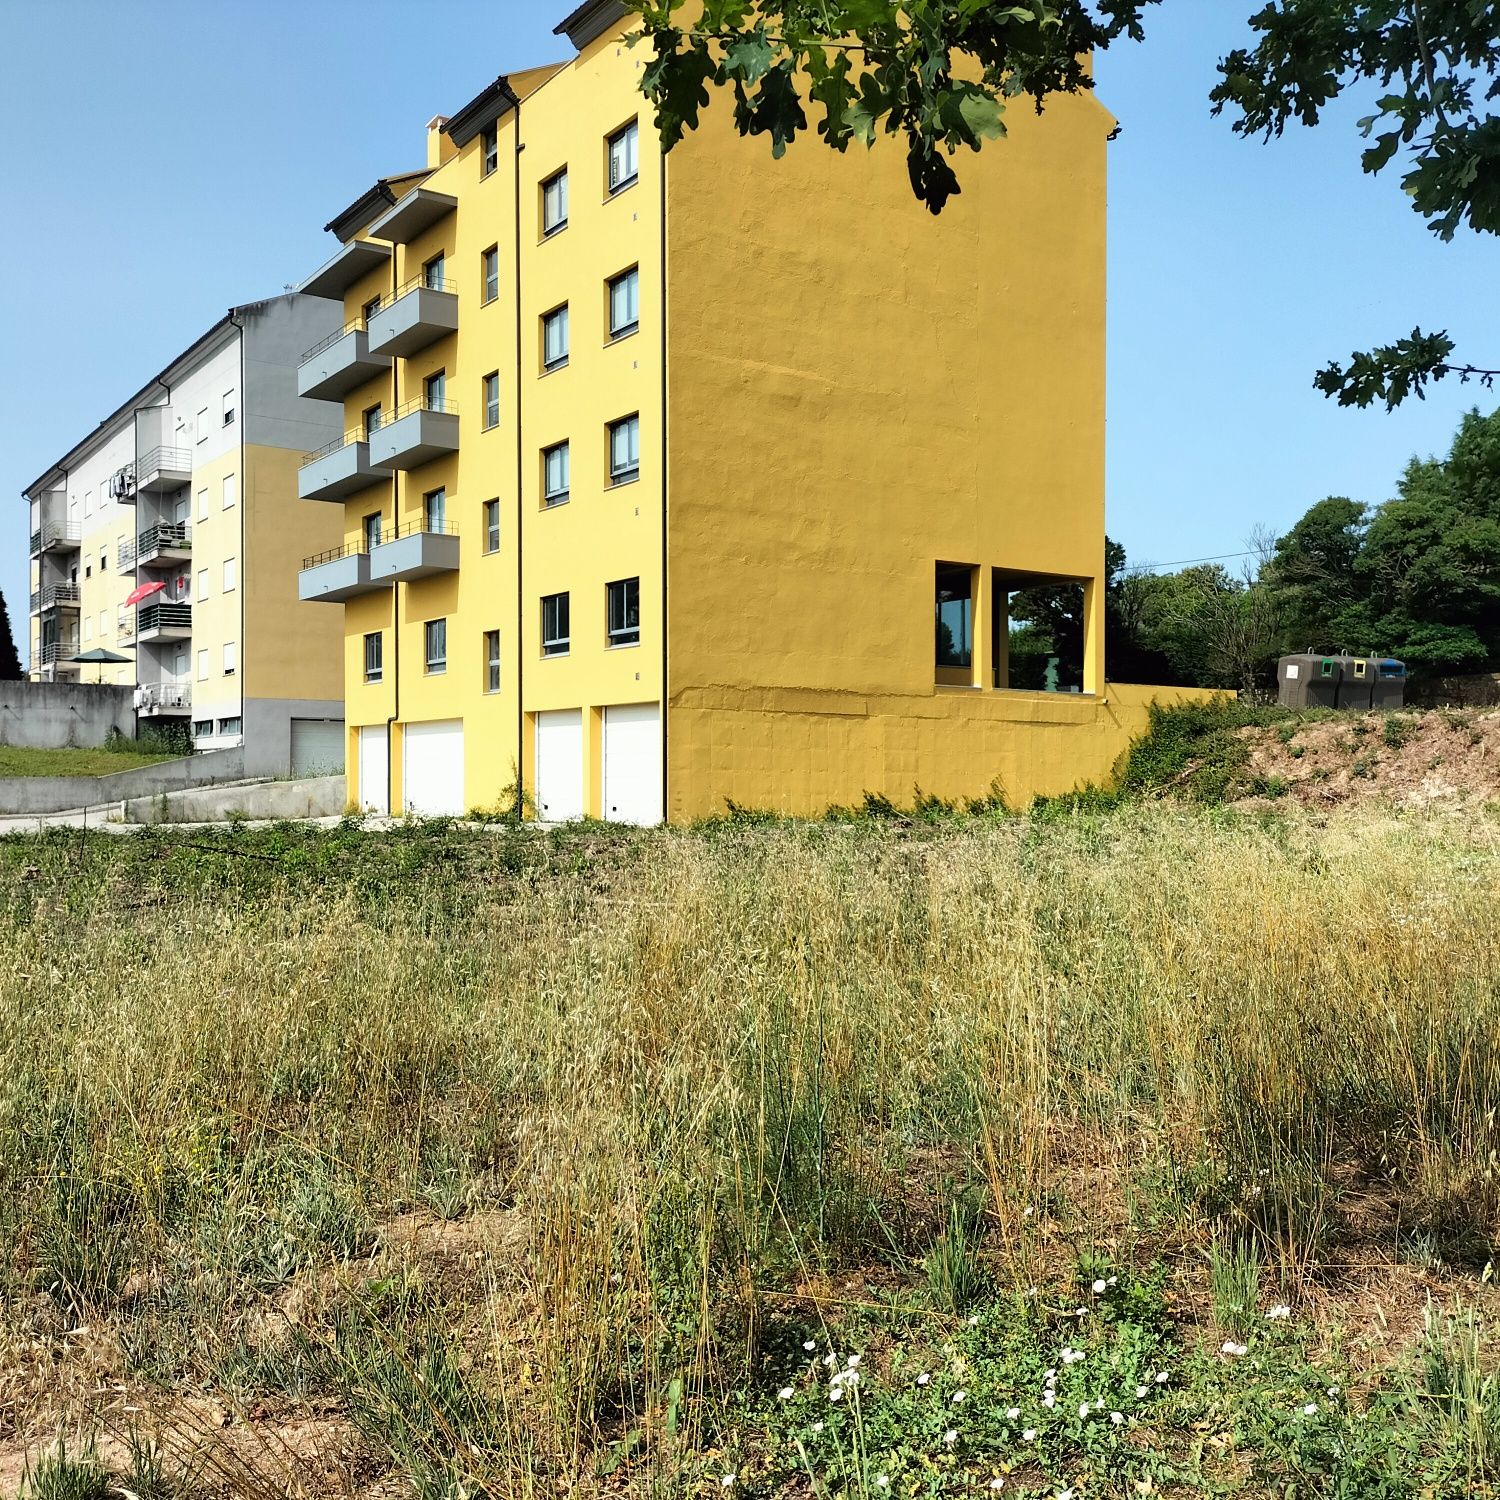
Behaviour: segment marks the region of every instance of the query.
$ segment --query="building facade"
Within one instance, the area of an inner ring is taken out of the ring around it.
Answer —
[[[686,819],[740,804],[804,813],[878,794],[979,796],[997,785],[1016,802],[1106,776],[1160,692],[1107,685],[1103,658],[1105,155],[1112,119],[1091,96],[1011,111],[1009,139],[962,162],[963,192],[935,219],[912,199],[900,151],[834,153],[808,140],[773,162],[764,142],[737,137],[719,100],[669,159],[657,148],[618,0],[589,0],[559,26],[574,50],[568,62],[499,79],[454,115],[429,124],[425,168],[375,185],[329,225],[342,247],[300,290],[336,302],[340,333],[298,371],[305,396],[344,402],[343,434],[302,466],[300,495],[341,519],[341,545],[304,561],[300,597],[342,607],[351,796],[375,810],[457,813],[509,803],[519,789],[544,818]],[[1071,692],[1016,691],[1010,683],[1008,601],[1017,589],[1076,588],[1082,625],[1081,679]]]
[[[341,624],[297,599],[297,564],[307,551],[338,544],[341,527],[297,499],[296,476],[302,453],[340,431],[340,407],[299,398],[295,373],[301,357],[339,322],[327,300],[293,294],[235,308],[30,485],[31,677],[46,681],[79,680],[134,685],[138,724],[177,722],[188,727],[195,750],[244,746],[247,772],[341,769],[344,740]],[[70,658],[100,649],[125,660],[80,666]]]

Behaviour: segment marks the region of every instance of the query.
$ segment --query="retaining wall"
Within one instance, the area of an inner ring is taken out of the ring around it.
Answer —
[[[348,801],[344,775],[281,781],[265,781],[244,785],[200,788],[126,800],[124,807],[125,821],[140,823],[203,823],[224,821],[232,816],[254,819],[294,819],[336,816],[343,812]]]
[[[191,788],[242,780],[245,774],[244,748],[238,747],[159,763],[97,777],[0,777],[0,815],[26,815],[65,811],[184,791]]]
[[[105,744],[113,731],[128,739],[137,733],[131,686],[22,681],[0,681],[0,745],[40,749],[71,748],[98,748]]]

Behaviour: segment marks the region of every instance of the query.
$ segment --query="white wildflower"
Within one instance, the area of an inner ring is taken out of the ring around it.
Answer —
[[[968,1325],[971,1327],[977,1327],[980,1321],[978,1315],[971,1315],[968,1320]]]
[[[1014,1421],[1020,1416],[1020,1409],[1017,1407],[1012,1407],[1007,1410],[1006,1416],[1008,1420]]]
[[[1302,1407],[1302,1414],[1305,1416],[1312,1416],[1316,1414],[1318,1410],[1318,1405],[1314,1402],[1309,1402]]]
[[[1170,1376],[1168,1371],[1163,1370],[1156,1373],[1154,1378],[1156,1384],[1164,1384],[1168,1382]]]
[[[1237,1357],[1245,1355],[1248,1351],[1247,1345],[1228,1340],[1221,1347],[1221,1352],[1228,1356]]]
[[[875,1482],[876,1486],[882,1489],[888,1488],[890,1484],[890,1480],[888,1475],[882,1473],[876,1476]]]
[[[802,1348],[807,1352],[814,1352],[816,1349],[816,1340],[809,1339],[804,1342]]]
[[[1042,1404],[1049,1410],[1053,1409],[1056,1403],[1056,1398],[1054,1393],[1049,1390],[1042,1396]]]
[[[727,1490],[733,1487],[737,1479],[737,1475],[732,1472],[723,1475],[720,1480],[721,1487]]]
[[[1030,1443],[1035,1441],[1037,1437],[1037,1430],[1033,1428],[1028,1428],[1022,1432],[1023,1441]]]
[[[1112,1424],[1117,1426],[1122,1425],[1125,1420],[1122,1413],[1118,1411],[1112,1411],[1110,1414],[1110,1420]]]
[[[1148,1392],[1148,1387],[1144,1385],[1136,1386],[1135,1394],[1138,1399],[1144,1399]]]
[[[1267,1321],[1284,1321],[1291,1318],[1291,1310],[1288,1304],[1278,1303],[1269,1308],[1265,1315]]]
[[[1078,1408],[1078,1415],[1080,1419],[1086,1419],[1090,1413],[1091,1407],[1088,1402],[1082,1402]]]
[[[862,1356],[858,1354],[852,1354],[846,1359],[846,1364],[849,1369],[855,1369],[860,1365]]]
[[[967,1391],[959,1389],[952,1394],[951,1400],[952,1404],[961,1404],[967,1399]]]
[[[917,1384],[920,1386],[926,1386],[930,1381],[931,1377],[929,1373],[924,1372],[917,1375]]]
[[[990,1482],[989,1489],[997,1491],[1003,1488],[1005,1481],[1003,1476],[996,1476]]]
[[[793,1388],[789,1387],[782,1387],[778,1393],[778,1400],[784,1401],[788,1401],[792,1399],[794,1394]]]
[[[956,1443],[958,1435],[955,1429],[950,1429],[943,1435],[943,1441],[945,1445],[951,1446]]]
[[[1093,1292],[1098,1295],[1102,1295],[1106,1292],[1108,1285],[1107,1281],[1102,1279],[1095,1279],[1092,1285]]]

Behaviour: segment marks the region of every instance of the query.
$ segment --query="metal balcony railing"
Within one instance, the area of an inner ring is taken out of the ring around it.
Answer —
[[[317,449],[303,454],[300,467],[306,467],[335,452],[356,443],[368,441],[369,431],[377,430],[378,426],[367,430],[362,423]]]
[[[136,557],[142,561],[153,555],[166,550],[191,550],[191,525],[187,522],[168,522],[147,528],[139,533],[136,540]],[[122,543],[122,559],[124,550]]]
[[[362,539],[303,558],[301,567],[303,571],[351,556],[366,554],[369,550]],[[386,538],[382,535],[373,545],[377,545]]]
[[[59,545],[78,546],[81,542],[81,529],[78,525],[60,522],[48,522],[30,536],[30,554],[35,556],[52,547]]]
[[[137,632],[142,636],[156,629],[191,629],[192,612],[190,604],[168,603],[140,606],[137,616]]]
[[[31,599],[31,607],[33,611],[59,607],[77,607],[80,602],[80,590],[78,585],[71,583],[63,583],[50,585],[34,593]]]
[[[414,519],[403,523],[393,526],[388,534],[382,536],[381,541],[383,543],[418,535],[433,535],[456,536],[460,533],[456,523],[444,521],[429,521],[425,519]]]
[[[389,307],[401,298],[415,291],[426,290],[442,293],[456,295],[458,290],[456,281],[440,277],[428,278],[424,275],[420,275],[397,287],[395,292],[387,297],[382,297],[379,310]]]
[[[135,698],[135,705],[138,712],[150,712],[164,710],[184,710],[191,707],[191,685],[187,683],[162,683],[137,687]]]
[[[137,475],[164,470],[191,472],[191,454],[189,449],[165,445],[158,445],[141,456],[133,467]]]
[[[123,607],[117,612],[116,633],[116,639],[118,643],[129,643],[134,641],[136,632],[135,610]]]
[[[41,665],[55,665],[68,662],[71,658],[79,653],[79,642],[76,639],[42,643],[38,650],[38,659]]]
[[[429,397],[424,394],[405,403],[393,410],[389,416],[382,417],[381,428],[386,427],[406,417],[419,412],[429,412],[458,415],[458,403],[450,397]]]
[[[135,541],[126,540],[120,543],[118,547],[118,569],[123,570],[130,570],[135,567],[137,554]]]
[[[337,343],[348,334],[366,329],[367,321],[363,314],[349,320],[340,329],[324,338],[301,355],[298,363],[303,364]],[[378,310],[378,306],[370,310]]]

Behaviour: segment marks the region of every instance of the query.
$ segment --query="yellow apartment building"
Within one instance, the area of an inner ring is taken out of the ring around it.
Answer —
[[[723,100],[667,159],[658,149],[638,82],[647,53],[627,46],[618,0],[589,0],[562,21],[568,61],[499,78],[454,114],[429,123],[424,168],[378,182],[328,225],[342,246],[299,290],[338,303],[339,329],[301,363],[298,386],[308,398],[343,401],[343,432],[300,468],[300,495],[341,518],[339,543],[303,561],[300,598],[342,605],[351,797],[373,810],[458,813],[507,803],[519,785],[542,818],[689,819],[737,804],[811,814],[865,794],[979,796],[998,783],[1013,802],[1105,777],[1162,691],[1107,683],[1103,647],[1106,110],[1090,96],[1011,113],[1009,139],[963,162],[963,193],[936,219],[911,197],[901,151],[833,153],[812,139],[773,162],[764,142],[734,135]],[[1084,620],[1081,682],[1070,693],[1013,690],[1007,670],[1009,595],[1041,583],[1077,586]]]
[[[342,770],[344,743],[341,622],[297,597],[296,565],[308,551],[339,544],[341,519],[299,501],[296,478],[303,452],[340,431],[341,409],[334,403],[304,401],[296,389],[297,362],[309,344],[338,326],[338,312],[324,299],[293,294],[236,306],[37,478],[25,493],[30,510],[31,599],[30,662],[32,679],[133,685],[138,725],[182,723],[196,750],[243,748],[247,774]],[[119,662],[80,666],[72,657],[102,649]]]

